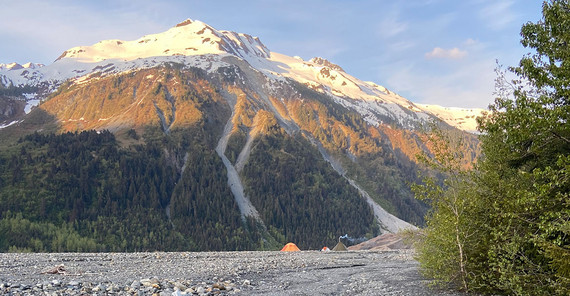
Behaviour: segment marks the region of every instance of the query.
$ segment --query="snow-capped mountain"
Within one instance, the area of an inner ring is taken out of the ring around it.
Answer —
[[[42,67],[45,65],[41,64],[33,63],[29,62],[22,65],[19,64],[15,62],[13,63],[5,64],[1,64],[0,62],[0,71],[3,70],[9,71],[10,70],[30,69],[37,69]]]
[[[206,24],[199,21],[193,21],[188,19],[165,32],[158,34],[148,35],[133,41],[111,40],[102,41],[92,46],[82,46],[73,48],[64,52],[58,59],[71,58],[79,62],[92,63],[108,60],[120,60],[127,61],[162,56],[193,56],[209,54],[232,54],[242,58],[251,57],[269,58],[270,51],[256,38],[245,34],[240,34],[228,31],[218,31]]]
[[[105,76],[138,69],[150,68],[168,62],[174,62],[204,69],[212,73],[221,67],[229,65],[228,57],[236,57],[244,61],[269,79],[264,86],[273,90],[281,82],[291,79],[329,96],[338,103],[360,113],[367,122],[375,126],[387,122],[395,122],[405,128],[414,128],[436,116],[450,125],[464,130],[474,132],[476,127],[475,118],[483,110],[473,109],[443,108],[436,106],[418,105],[375,83],[362,81],[345,72],[341,67],[319,57],[306,61],[298,57],[292,57],[271,51],[257,38],[246,34],[217,30],[202,22],[188,19],[163,33],[148,35],[134,41],[106,40],[90,46],[79,46],[67,50],[52,64],[44,67],[29,63],[21,66],[17,64],[0,65],[0,83],[7,85],[31,85],[42,86],[48,89],[42,95],[46,95],[67,79],[74,79],[78,83],[87,81],[96,74]]]
[[[444,107],[436,105],[416,104],[419,108],[436,116],[450,125],[469,132],[477,132],[477,125],[476,118],[482,115],[486,110],[478,108],[470,108]]]
[[[376,83],[363,81],[349,74],[340,66],[320,57],[305,60],[270,51],[259,39],[246,34],[217,30],[199,21],[186,20],[163,33],[148,35],[132,41],[108,40],[67,50],[49,66],[12,64],[0,66],[0,82],[5,86],[0,94],[0,136],[19,138],[37,132],[31,139],[43,133],[67,131],[111,131],[121,144],[108,146],[126,150],[130,154],[142,153],[165,174],[161,178],[152,170],[154,186],[139,181],[111,186],[106,180],[92,184],[107,184],[103,188],[81,191],[90,197],[68,201],[66,205],[86,206],[94,202],[151,207],[153,212],[162,210],[165,225],[181,230],[192,229],[205,212],[210,219],[221,210],[259,227],[264,235],[284,238],[286,234],[305,238],[317,245],[345,227],[364,237],[380,231],[396,232],[422,223],[427,206],[415,199],[407,184],[419,181],[418,171],[424,169],[416,161],[416,154],[432,152],[422,125],[439,118],[443,128],[454,130],[453,136],[461,137],[467,167],[478,155],[476,136],[453,128],[475,131],[475,118],[482,110],[458,109],[416,104]],[[122,169],[124,177],[134,173],[127,161],[108,166],[111,170]],[[219,227],[217,219],[203,224],[218,230],[234,225]],[[211,202],[212,195],[228,203],[220,207]],[[73,151],[90,158],[94,153]],[[94,161],[107,158],[93,156]],[[229,224],[240,224],[239,219]],[[106,177],[103,173],[93,177]]]

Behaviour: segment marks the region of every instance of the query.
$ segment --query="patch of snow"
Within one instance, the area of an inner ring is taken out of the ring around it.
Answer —
[[[37,99],[30,99],[32,100],[27,100],[26,103],[25,110],[24,108],[25,114],[26,114],[30,113],[33,108],[39,105],[41,101]]]
[[[0,129],[2,129],[18,123],[21,121],[12,121],[12,122],[5,124],[0,124]]]
[[[487,110],[479,108],[467,108],[445,107],[434,105],[416,104],[419,108],[434,115],[453,127],[473,133],[477,133],[477,125],[476,118],[482,116],[485,111]]]
[[[24,64],[23,63],[22,67],[28,69],[36,69],[46,66],[43,64],[29,62]]]
[[[243,185],[239,176],[239,174],[235,167],[231,164],[230,160],[226,157],[225,152],[233,126],[233,118],[235,115],[235,110],[232,110],[232,114],[225,126],[223,134],[218,143],[215,150],[222,160],[227,170],[228,184],[240,211],[242,217],[249,216],[255,218],[258,222],[263,223],[258,212],[244,192]],[[231,99],[227,99],[233,109],[235,105],[231,104]]]
[[[37,97],[37,93],[24,93],[22,94],[26,99],[27,100],[31,100],[36,98]]]
[[[0,64],[0,69],[11,70],[16,70],[23,69],[22,65],[19,64],[15,62],[7,64]]]
[[[24,69],[36,69],[40,68],[44,66],[43,64],[33,63],[29,62],[22,65],[18,63],[14,62],[13,63],[5,64],[0,63],[0,71],[8,71]]]
[[[95,63],[107,60],[131,61],[136,59],[163,56],[191,56],[211,54],[233,54],[239,56],[249,55],[266,58],[269,54],[269,50],[262,44],[258,38],[249,35],[227,31],[218,31],[203,22],[188,20],[183,25],[174,27],[162,33],[147,35],[139,39],[131,41],[115,40],[104,40],[90,46],[81,46],[72,48],[64,52],[58,60],[72,59],[82,63]]]

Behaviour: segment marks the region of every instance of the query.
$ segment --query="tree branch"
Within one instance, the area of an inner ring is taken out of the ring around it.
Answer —
[[[552,131],[550,132],[558,138],[568,143],[570,143],[570,139],[566,138],[554,131]]]

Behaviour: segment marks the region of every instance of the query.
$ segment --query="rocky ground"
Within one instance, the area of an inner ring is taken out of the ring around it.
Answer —
[[[170,253],[106,253],[0,254],[0,295],[199,295],[407,295],[463,295],[455,292],[433,290],[427,287],[427,282],[418,274],[418,263],[412,259],[412,250],[322,252],[314,251],[288,252],[210,252],[192,253],[188,252]]]

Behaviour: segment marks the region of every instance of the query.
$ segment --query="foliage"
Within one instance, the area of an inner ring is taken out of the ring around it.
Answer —
[[[9,150],[4,150],[0,159],[0,250],[47,252],[65,251],[236,250],[248,250],[272,248],[291,240],[297,241],[305,248],[318,248],[334,242],[338,236],[347,233],[359,237],[370,237],[378,233],[373,214],[366,201],[321,158],[316,148],[305,139],[288,136],[276,125],[268,129],[270,135],[262,136],[255,142],[250,161],[243,170],[247,190],[266,223],[270,237],[263,237],[255,221],[248,219],[242,220],[233,196],[227,185],[227,171],[214,149],[221,133],[213,124],[173,130],[167,135],[157,126],[147,127],[141,138],[144,144],[134,144],[126,148],[120,148],[113,134],[107,131],[68,132],[59,135],[35,133],[24,137]]]
[[[292,82],[295,90],[301,94],[306,101],[290,108],[296,121],[302,129],[308,132],[328,150],[331,155],[340,160],[348,176],[356,181],[385,209],[391,213],[413,224],[420,225],[424,223],[423,217],[427,209],[426,204],[414,198],[407,184],[418,181],[417,173],[419,166],[398,147],[413,149],[417,148],[420,141],[414,133],[403,132],[397,135],[389,135],[393,128],[371,127],[356,111],[348,109],[332,100],[327,96],[298,83]],[[392,122],[387,117],[385,122]],[[399,145],[398,141],[404,144]]]
[[[570,229],[570,180],[568,173],[570,153],[570,126],[568,122],[570,114],[570,50],[567,45],[570,40],[570,3],[554,0],[543,3],[543,19],[536,23],[527,23],[521,29],[522,45],[535,49],[536,53],[522,57],[519,67],[511,68],[522,80],[512,82],[513,97],[500,96],[491,107],[492,112],[481,123],[481,130],[485,133],[482,137],[485,158],[480,167],[482,174],[478,183],[487,189],[483,198],[491,204],[489,232],[491,236],[488,266],[498,277],[489,283],[505,293],[534,295],[545,294],[565,295],[570,292]]]
[[[80,252],[92,252],[104,250],[103,246],[97,243],[94,239],[81,236],[74,227],[73,223],[65,223],[59,226],[49,222],[33,222],[24,218],[22,213],[14,214],[7,212],[2,220],[0,220],[0,251],[21,252],[27,251],[32,252],[46,252],[50,251],[55,252],[67,251]]]
[[[464,289],[487,293],[514,295],[568,295],[570,291],[570,127],[568,121],[570,114],[569,94],[570,86],[570,50],[567,45],[570,40],[570,4],[566,1],[551,0],[543,3],[543,18],[539,22],[525,24],[521,31],[523,45],[535,49],[535,53],[523,57],[519,66],[510,69],[521,78],[508,83],[503,77],[499,77],[498,97],[487,115],[479,120],[483,156],[473,173],[466,182],[452,182],[459,175],[452,175],[444,187],[427,185],[427,195],[433,203],[459,193],[464,207],[464,224],[459,219],[459,233],[472,234],[464,237],[464,255],[449,254],[451,269],[442,271],[450,275],[458,274],[467,281],[458,283],[451,275],[442,279]],[[426,230],[427,236],[424,246],[439,246],[452,251],[458,241],[451,236],[458,228],[447,227],[454,224],[453,220],[445,219],[437,220],[446,212],[440,207],[434,207]],[[437,256],[420,257],[422,268],[432,276],[437,276],[438,269],[444,263],[429,261]],[[439,230],[443,235],[428,237],[431,233]]]
[[[469,258],[466,249],[473,244],[472,240],[478,232],[477,226],[472,224],[471,215],[473,215],[474,204],[473,194],[470,192],[474,186],[471,179],[470,171],[462,168],[464,157],[459,147],[463,144],[459,142],[453,143],[451,137],[434,126],[426,144],[432,147],[430,155],[425,154],[418,155],[419,160],[435,171],[448,177],[441,184],[439,176],[425,176],[422,185],[411,186],[417,198],[426,202],[430,205],[430,210],[426,216],[426,228],[422,231],[423,239],[417,244],[418,259],[421,263],[421,270],[423,274],[433,279],[436,285],[450,285],[465,290],[469,289],[467,283],[471,268]]]
[[[0,83],[0,96],[19,96],[25,93],[34,93],[34,92],[38,91],[38,87],[36,87],[28,85],[19,86],[15,86],[11,84],[7,86],[5,86]]]
[[[314,146],[304,138],[289,136],[279,129],[273,134],[265,135],[255,140],[249,161],[243,169],[244,188],[252,203],[258,210],[263,220],[274,229],[284,234],[276,237],[283,244],[293,240],[301,249],[320,249],[323,245],[334,244],[339,236],[347,233],[355,237],[371,237],[378,234],[373,213],[366,201],[346,180],[339,178],[337,173],[322,158]]]
[[[150,129],[144,135],[149,139],[145,145],[136,145],[128,149],[119,149],[113,134],[109,132],[86,131],[79,133],[50,134],[44,135],[36,133],[25,137],[18,144],[20,148],[0,159],[0,220],[0,250],[63,251],[209,250],[256,249],[258,242],[253,231],[251,240],[245,229],[230,193],[226,191],[219,192],[227,181],[220,161],[212,161],[214,149],[203,149],[209,145],[209,137],[187,130],[173,131],[170,137]],[[200,166],[189,166],[185,174],[178,176],[174,154],[176,145],[188,145],[191,141],[196,144],[190,154],[188,162],[207,161]],[[165,210],[172,201],[174,208],[181,199],[190,199],[199,211],[187,215],[173,209],[171,223]],[[181,194],[176,187],[176,181],[182,186],[190,182],[197,193],[193,195]],[[197,182],[191,178],[202,173],[206,182]]]
[[[184,133],[180,135],[181,139],[177,139],[171,142],[184,148],[185,156],[185,168],[174,188],[170,208],[173,226],[181,233],[194,239],[199,250],[217,251],[222,250],[250,250],[256,248],[260,238],[256,228],[251,225],[251,221],[244,221],[250,223],[243,225],[238,207],[227,183],[227,173],[221,159],[215,152],[213,148],[215,137],[197,133]]]
[[[232,133],[228,141],[228,143],[225,154],[231,162],[235,164],[240,153],[242,148],[246,143],[247,139],[247,135],[242,131],[240,130],[236,130],[238,131]]]

